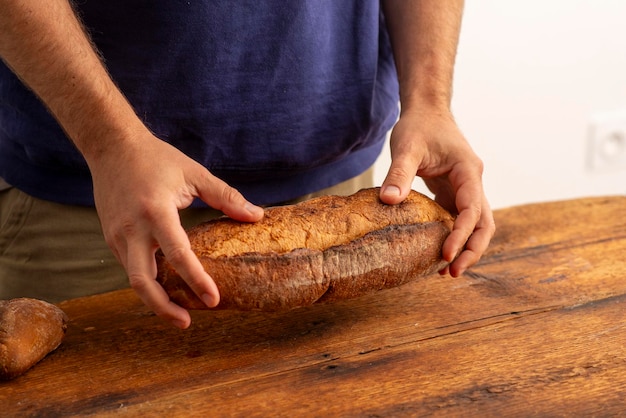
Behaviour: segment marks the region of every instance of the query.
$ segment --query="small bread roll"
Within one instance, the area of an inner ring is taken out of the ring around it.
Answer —
[[[27,298],[17,298],[9,300],[0,300],[0,379],[5,380],[12,379],[24,373],[60,345],[65,335],[67,320],[66,314],[56,306],[40,300]]]

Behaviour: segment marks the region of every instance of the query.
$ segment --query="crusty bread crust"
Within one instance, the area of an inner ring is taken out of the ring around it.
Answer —
[[[61,344],[66,330],[67,317],[63,311],[56,306],[41,300],[26,298],[17,298],[8,300],[0,300],[0,379],[5,380],[12,379],[24,373]]]
[[[441,246],[452,229],[453,217],[431,199],[413,190],[402,204],[388,206],[379,201],[379,188],[369,188],[350,196],[324,196],[294,205],[267,209],[261,221],[249,224],[238,222],[225,218],[204,223],[188,231],[192,248],[208,273],[212,276],[220,290],[221,300],[218,307],[228,309],[277,311],[323,302],[351,298],[382,289],[398,286],[418,277],[433,273],[445,267],[446,263],[441,256]],[[158,280],[174,302],[188,309],[207,309],[165,259],[162,253],[157,253]]]

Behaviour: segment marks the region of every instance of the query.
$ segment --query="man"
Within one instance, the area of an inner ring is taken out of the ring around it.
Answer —
[[[415,0],[355,1],[284,1],[278,0],[170,2],[82,1],[73,8],[67,0],[0,0],[0,54],[7,66],[0,73],[0,175],[11,187],[0,196],[0,217],[5,218],[0,245],[0,289],[29,282],[28,288],[73,288],[71,262],[92,249],[93,235],[81,242],[71,239],[77,220],[98,213],[105,241],[123,266],[134,290],[159,316],[184,329],[190,324],[189,313],[170,301],[155,279],[154,253],[159,246],[174,267],[209,307],[219,303],[219,290],[191,251],[178,214],[186,208],[207,206],[240,221],[255,222],[264,215],[259,205],[277,204],[331,188],[362,175],[379,154],[386,133],[396,121],[398,98],[402,109],[391,135],[392,164],[381,189],[381,200],[394,205],[406,198],[415,175],[421,176],[441,204],[459,215],[442,251],[456,277],[480,258],[495,231],[492,216],[482,188],[482,164],[458,129],[450,112],[452,76],[462,11],[462,1]],[[34,259],[51,252],[48,261],[61,263],[57,275],[41,285],[27,273]],[[70,233],[62,244],[42,245],[42,239]],[[97,265],[84,273],[95,283]],[[31,211],[47,214],[43,221],[37,222]],[[15,220],[16,201],[22,202],[19,220]],[[40,233],[55,225],[62,225],[52,233]],[[104,265],[108,255],[96,251]],[[41,251],[32,251],[33,244],[42,246]],[[60,221],[69,215],[75,222]],[[19,243],[31,250],[17,250]]]

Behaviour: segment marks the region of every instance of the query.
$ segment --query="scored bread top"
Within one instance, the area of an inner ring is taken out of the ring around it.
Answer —
[[[263,219],[255,223],[243,223],[224,218],[200,224],[188,231],[192,249],[198,256],[208,257],[233,256],[249,253],[286,253],[298,248],[322,250],[338,245],[342,245],[361,237],[370,232],[394,225],[403,225],[434,222],[443,222],[451,227],[454,218],[432,199],[412,190],[406,200],[397,205],[386,205],[379,200],[379,188],[368,188],[349,196],[323,196],[293,205],[266,209]]]

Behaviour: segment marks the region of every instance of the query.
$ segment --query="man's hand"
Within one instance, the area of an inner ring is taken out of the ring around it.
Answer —
[[[422,177],[429,188],[435,195],[435,200],[445,208],[458,216],[453,226],[453,230],[443,245],[443,258],[453,263],[441,273],[449,272],[454,277],[458,276],[479,260],[486,249],[495,231],[493,216],[482,187],[482,175],[483,165],[461,133],[449,112],[424,111],[420,113],[403,113],[391,134],[391,151],[392,163],[381,189],[381,198],[385,203],[394,204],[401,202],[407,196],[416,175]]]
[[[452,96],[452,80],[463,9],[463,0],[451,0],[443,2],[436,0],[384,0],[382,4],[393,50],[400,88],[401,116],[391,134],[391,149],[392,165],[381,189],[381,199],[389,204],[398,203],[406,197],[416,175],[422,177],[441,205],[453,213],[458,213],[453,230],[443,245],[443,258],[453,263],[441,273],[449,272],[453,276],[458,276],[477,261],[485,250],[495,231],[493,216],[482,187],[482,162],[473,151],[459,130],[449,110]]]
[[[155,281],[156,273],[155,251],[160,247],[167,259],[198,296],[211,308],[219,303],[218,289],[191,249],[189,240],[180,223],[178,210],[189,206],[195,197],[199,197],[213,208],[220,210],[233,219],[250,222],[259,220],[263,215],[263,210],[247,202],[240,193],[212,175],[203,167],[171,146],[146,132],[145,137],[133,140],[122,150],[103,153],[95,160],[90,161],[90,168],[93,176],[95,200],[106,241],[126,270],[132,287],[146,305],[162,318],[181,328],[187,328],[190,323],[189,312],[170,301],[162,287]]]

